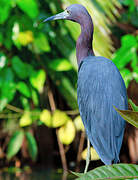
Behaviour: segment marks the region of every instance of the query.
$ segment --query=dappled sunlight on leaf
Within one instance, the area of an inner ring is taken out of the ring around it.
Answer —
[[[33,33],[30,31],[26,31],[24,32],[20,32],[18,35],[17,39],[21,45],[25,46],[32,42],[33,42],[34,38],[33,37]]]
[[[72,69],[72,65],[71,64],[68,60],[64,59],[55,59],[57,60],[53,60],[48,64],[51,69],[57,71],[68,71]]]
[[[42,93],[43,91],[43,87],[46,79],[46,75],[44,69],[43,71],[42,69],[38,71],[33,73],[32,74],[30,78],[31,85],[38,90],[39,93]]]

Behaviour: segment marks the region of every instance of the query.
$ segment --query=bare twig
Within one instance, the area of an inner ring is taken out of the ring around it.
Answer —
[[[81,132],[80,142],[79,145],[77,157],[76,168],[76,172],[79,172],[79,167],[81,159],[81,154],[83,150],[84,143],[85,137],[85,132],[83,132],[85,131]]]
[[[65,153],[63,144],[61,143],[58,137],[58,129],[56,129],[56,133],[59,147],[60,155],[61,155],[61,159],[63,167],[63,169],[66,173],[67,169],[67,165]]]
[[[7,109],[20,113],[23,113],[25,111],[21,109],[9,104],[8,104],[6,105]]]

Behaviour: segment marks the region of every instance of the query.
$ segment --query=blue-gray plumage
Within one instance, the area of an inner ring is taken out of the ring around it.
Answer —
[[[119,71],[112,61],[104,57],[96,56],[94,54],[92,46],[93,34],[93,25],[91,17],[85,7],[81,5],[77,4],[73,4],[67,8],[64,12],[46,19],[45,21],[51,20],[62,19],[66,19],[74,21],[81,25],[81,33],[77,41],[76,48],[78,67],[79,65],[78,76],[78,85],[77,90],[78,102],[80,114],[86,130],[87,135],[91,143],[96,150],[100,157],[103,162],[108,165],[110,164],[119,162],[119,155],[124,133],[125,125],[125,121],[121,117],[115,110],[113,106],[123,110],[128,109],[126,88],[123,80],[121,76]]]

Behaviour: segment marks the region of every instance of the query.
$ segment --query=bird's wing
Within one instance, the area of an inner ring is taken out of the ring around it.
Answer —
[[[118,70],[114,64],[109,60],[105,58],[101,57],[90,57],[85,59],[80,68],[78,75],[78,86],[77,90],[79,110],[89,139],[96,150],[105,164],[111,164],[113,160],[116,163],[119,159],[119,154],[122,142],[124,131],[125,125],[125,121],[121,117],[115,110],[113,106],[117,107],[119,109],[127,109],[127,102],[126,89],[122,78]]]

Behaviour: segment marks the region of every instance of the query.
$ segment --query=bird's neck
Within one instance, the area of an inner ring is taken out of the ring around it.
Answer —
[[[93,34],[93,25],[91,17],[89,15],[89,17],[84,20],[86,21],[82,21],[86,23],[80,23],[81,27],[81,33],[77,41],[76,46],[76,51],[78,66],[84,58],[90,55],[94,55],[92,46]]]

